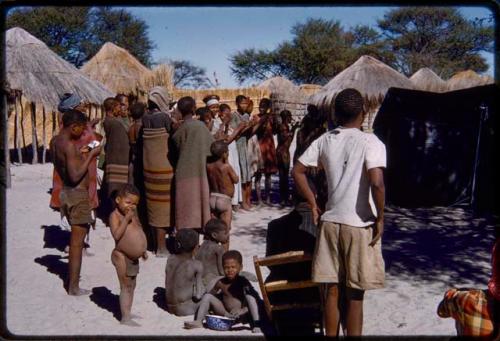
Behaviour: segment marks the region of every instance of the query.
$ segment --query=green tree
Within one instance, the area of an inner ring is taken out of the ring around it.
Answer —
[[[406,7],[389,11],[378,22],[378,26],[388,42],[396,60],[395,65],[399,70],[407,75],[411,75],[422,67],[430,67],[437,73],[446,78],[460,70],[471,69],[478,72],[487,71],[488,65],[479,52],[493,50],[493,26],[484,21],[478,20],[474,21],[466,19],[455,7]]]
[[[151,50],[155,47],[148,37],[148,27],[146,23],[124,10],[107,7],[80,7],[44,6],[42,7],[28,7],[14,8],[8,13],[6,21],[6,28],[19,27],[23,28],[42,41],[55,52],[66,60],[79,67],[94,55],[105,42],[110,41],[126,49],[143,63],[149,67],[151,56]]]
[[[298,83],[309,83],[324,84],[341,71],[351,64],[363,54],[369,54],[389,64],[393,62],[392,56],[387,46],[383,41],[381,35],[374,30],[366,26],[355,27],[352,31],[343,29],[338,21],[319,19],[309,19],[305,22],[295,24],[291,30],[293,37],[290,41],[281,42],[275,50],[266,50],[246,49],[236,53],[230,57],[232,75],[241,83],[247,80],[261,80],[278,75],[282,75]]]

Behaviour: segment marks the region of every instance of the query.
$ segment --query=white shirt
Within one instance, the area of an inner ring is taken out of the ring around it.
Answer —
[[[321,166],[325,171],[328,184],[328,199],[325,212],[321,217],[321,221],[333,222],[358,227],[364,227],[374,224],[376,217],[376,209],[372,199],[371,192],[367,170],[378,167],[386,168],[386,152],[385,145],[373,134],[363,132],[356,128],[337,128],[326,133],[314,141],[298,160],[306,167],[316,167]]]

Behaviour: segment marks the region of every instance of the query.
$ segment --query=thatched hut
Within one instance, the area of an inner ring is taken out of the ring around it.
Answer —
[[[365,130],[371,131],[376,112],[381,104],[389,88],[393,87],[413,89],[413,85],[407,77],[380,61],[370,56],[364,56],[361,57],[353,64],[338,74],[323,87],[320,91],[309,98],[309,102],[317,106],[321,110],[329,112],[336,96],[339,92],[347,88],[355,88],[363,95],[365,102],[365,109],[368,114],[363,125]]]
[[[467,71],[462,71],[458,73],[453,76],[447,81],[448,91],[451,91],[480,86],[494,83],[494,79],[489,76],[482,76],[478,74],[472,70],[465,70]]]
[[[305,114],[307,102],[307,98],[294,83],[284,77],[276,76],[266,80],[257,86],[259,88],[269,92],[272,105],[272,113],[278,113],[284,110],[289,110],[293,116],[300,117]]]
[[[446,92],[448,89],[446,82],[442,79],[433,71],[429,68],[421,68],[410,77],[410,80],[413,84],[416,90],[419,90],[433,92]]]
[[[299,87],[300,92],[305,96],[308,97],[313,95],[318,92],[322,89],[322,86],[321,85],[313,84],[301,84]]]
[[[138,61],[135,57],[126,50],[110,42],[106,42],[101,48],[89,61],[82,66],[81,71],[92,79],[99,81],[105,85],[114,92],[141,98],[145,96],[147,92],[151,87],[154,79],[159,80],[166,75],[159,76],[162,71],[166,71],[169,78],[174,72],[166,67],[161,67],[157,70],[156,74]],[[153,84],[170,87],[171,81],[167,84]]]
[[[10,103],[9,110],[14,111],[15,115],[11,115],[9,122],[10,133],[9,139],[18,151],[18,161],[22,163],[22,156],[21,149],[31,142],[33,155],[32,162],[37,163],[39,127],[42,131],[42,160],[45,161],[45,154],[47,143],[55,132],[57,124],[56,114],[57,106],[63,94],[69,92],[77,93],[83,100],[94,105],[89,108],[89,116],[99,116],[100,105],[106,97],[115,95],[103,85],[87,77],[71,64],[60,57],[47,47],[44,43],[21,28],[16,27],[6,31],[6,77],[11,89]]]

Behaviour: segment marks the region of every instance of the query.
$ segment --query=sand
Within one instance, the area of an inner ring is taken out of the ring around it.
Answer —
[[[152,253],[147,261],[141,263],[132,312],[141,316],[140,327],[121,326],[117,319],[119,286],[110,256],[114,243],[109,230],[99,221],[95,230],[91,231],[90,241],[92,257],[84,257],[81,274],[81,287],[93,290],[91,296],[73,297],[66,295],[62,281],[67,271],[67,260],[62,240],[70,234],[59,227],[59,214],[48,207],[50,196],[52,164],[12,166],[12,188],[7,193],[7,258],[6,319],[8,331],[18,335],[156,335],[162,336],[183,335],[254,335],[243,326],[236,331],[218,332],[205,329],[187,330],[182,328],[184,322],[192,317],[179,318],[166,312],[161,298],[163,294],[165,258],[156,258]],[[367,292],[365,298],[364,335],[455,335],[454,322],[450,319],[440,319],[436,314],[436,308],[446,289],[452,286],[467,286],[484,288],[490,273],[489,256],[493,243],[491,218],[473,217],[462,208],[441,208],[410,210],[388,208],[383,246],[387,275],[385,289]],[[287,213],[287,209],[276,207],[264,207],[250,213],[237,213],[232,232],[231,247],[240,250],[244,257],[244,269],[255,274],[252,259],[253,255],[264,256],[266,229],[269,221]]]

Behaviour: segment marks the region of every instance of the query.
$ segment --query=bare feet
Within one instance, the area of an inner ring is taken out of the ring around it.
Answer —
[[[187,329],[192,329],[199,328],[203,327],[203,325],[201,321],[187,321],[185,322],[184,323],[184,328]]]
[[[90,294],[90,290],[79,288],[75,288],[77,289],[70,289],[68,290],[68,294],[72,296],[81,296],[88,295]]]
[[[132,319],[142,319],[142,317],[138,315],[134,314],[131,314],[130,317]]]
[[[137,327],[142,326],[140,324],[136,322],[129,318],[130,319],[124,319],[126,320],[122,319],[120,322],[120,324],[126,325],[134,327]]]
[[[85,249],[84,247],[83,251],[83,255],[87,257],[91,257],[94,256],[94,253],[89,252],[86,247]]]

